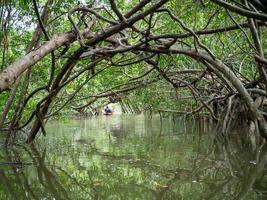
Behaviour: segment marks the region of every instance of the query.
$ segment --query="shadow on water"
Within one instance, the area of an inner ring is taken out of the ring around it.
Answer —
[[[78,120],[52,123],[47,127],[49,135],[43,142],[34,146],[15,145],[9,146],[1,145],[0,156],[0,199],[113,199],[258,199],[267,199],[267,179],[266,175],[267,153],[267,145],[263,142],[254,143],[238,131],[230,137],[222,137],[214,131],[208,120],[191,120],[180,118],[165,118],[159,119],[157,115],[152,118],[143,116],[123,116],[110,118],[97,118],[80,121]]]

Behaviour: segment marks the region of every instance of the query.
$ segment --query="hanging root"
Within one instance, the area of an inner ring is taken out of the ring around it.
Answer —
[[[224,136],[228,135],[228,136],[237,130],[248,136],[257,134],[266,139],[267,139],[267,123],[265,117],[267,116],[264,111],[265,111],[267,104],[267,98],[262,96],[257,96],[253,98],[255,101],[255,105],[258,110],[259,114],[258,118],[253,118],[246,106],[242,105],[242,101],[238,95],[234,94],[234,95],[230,96],[227,100],[215,102],[213,107],[216,107],[219,118],[219,120],[216,127],[218,131],[220,131]]]

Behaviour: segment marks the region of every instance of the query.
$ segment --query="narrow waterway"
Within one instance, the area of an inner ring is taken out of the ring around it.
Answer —
[[[250,145],[254,143],[248,138],[243,138],[241,133],[236,132],[227,141],[220,137],[206,121],[192,120],[181,118],[166,117],[161,119],[158,115],[153,116],[137,115],[113,115],[111,116],[101,116],[89,119],[66,119],[50,121],[46,127],[48,136],[39,138],[35,145],[31,146],[19,145],[6,146],[2,143],[0,153],[0,199],[33,199],[48,200],[69,199],[86,200],[90,199],[129,200],[142,199],[146,200],[155,199],[184,199],[189,200],[200,199],[266,199],[267,185],[266,169],[267,157],[267,149],[264,145]]]

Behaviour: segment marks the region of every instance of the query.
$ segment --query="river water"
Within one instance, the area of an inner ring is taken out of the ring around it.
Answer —
[[[111,116],[101,116],[89,119],[65,119],[51,121],[46,125],[47,136],[39,138],[35,145],[27,146],[20,144],[9,146],[1,145],[0,156],[0,199],[24,199],[57,200],[61,199],[82,200],[92,199],[125,200],[182,199],[186,200],[203,199],[266,199],[267,185],[266,169],[267,157],[267,147],[263,144],[254,145],[253,140],[243,137],[242,133],[234,132],[232,137],[226,140],[216,133],[214,128],[205,121],[180,118],[138,115],[115,115]]]

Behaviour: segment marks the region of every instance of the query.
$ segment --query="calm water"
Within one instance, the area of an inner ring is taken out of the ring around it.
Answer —
[[[267,179],[265,166],[267,162],[267,148],[263,145],[252,145],[253,141],[248,140],[241,136],[234,137],[227,141],[220,139],[210,126],[192,120],[165,118],[161,120],[158,116],[146,117],[142,115],[134,116],[115,116],[103,116],[90,119],[51,121],[46,127],[48,136],[39,138],[38,142],[33,146],[15,145],[7,148],[1,144],[0,157],[0,199],[36,199],[44,200],[61,199],[82,200],[94,199],[123,200],[183,199],[187,200],[202,199],[267,199]]]

